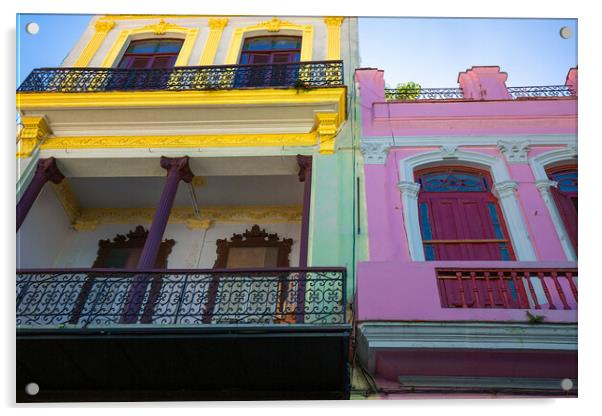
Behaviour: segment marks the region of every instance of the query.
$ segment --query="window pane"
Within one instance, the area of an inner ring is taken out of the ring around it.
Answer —
[[[168,53],[177,53],[180,51],[183,41],[181,40],[164,40],[159,43],[158,47],[157,52]]]
[[[482,192],[487,191],[487,184],[485,178],[477,174],[458,172],[437,172],[423,175],[419,180],[422,186],[422,190],[428,192]]]
[[[558,172],[550,175],[552,179],[558,183],[558,189],[563,192],[578,192],[577,171],[565,171],[563,172]]]
[[[252,51],[259,50],[270,50],[272,47],[272,39],[270,38],[257,38],[255,39],[247,39],[245,42],[244,50],[248,50]]]
[[[300,47],[300,40],[297,38],[275,38],[273,42],[273,49],[299,49]]]
[[[143,41],[132,41],[126,53],[151,53],[156,51],[158,44],[158,40],[145,40]]]

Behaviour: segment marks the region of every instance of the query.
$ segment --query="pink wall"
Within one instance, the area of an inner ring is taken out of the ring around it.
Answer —
[[[473,261],[468,263],[464,261],[445,261],[411,262],[394,261],[380,262],[371,261],[358,263],[357,304],[357,321],[514,321],[527,322],[525,310],[511,309],[444,308],[441,306],[435,271],[435,267],[510,268],[577,268],[576,262],[535,262]],[[577,322],[577,310],[553,310],[541,309],[529,311],[534,314],[545,316],[546,322]],[[567,299],[570,304],[575,305],[576,301],[572,297]],[[552,293],[556,304],[560,304],[555,293]]]

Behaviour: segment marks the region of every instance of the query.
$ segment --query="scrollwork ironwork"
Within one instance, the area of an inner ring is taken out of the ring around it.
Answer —
[[[154,301],[150,300],[152,290],[150,285],[142,295],[142,306],[153,303],[152,311],[144,307],[135,322],[156,325],[251,324],[293,324],[299,321],[296,315],[302,313],[304,324],[341,324],[346,322],[345,311],[345,269],[324,268],[289,269],[284,268],[271,270],[218,270],[146,272],[111,270],[69,271],[22,271],[17,273],[16,316],[17,327],[104,327],[119,326],[130,286],[142,277],[160,282],[159,292]],[[298,290],[304,290],[304,308],[297,308]],[[90,286],[83,302],[79,297],[85,284]],[[211,315],[207,318],[206,307],[209,301],[214,303]],[[210,290],[218,281],[215,296],[210,296]]]
[[[343,86],[343,62],[339,60],[260,65],[195,66],[166,69],[77,68],[44,68],[34,69],[16,91],[21,92],[85,92],[167,90],[177,91],[196,90],[220,90],[250,88],[286,87],[302,90],[313,88]]]

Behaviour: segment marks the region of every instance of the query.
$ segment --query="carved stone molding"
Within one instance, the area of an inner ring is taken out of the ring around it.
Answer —
[[[107,33],[113,29],[115,25],[115,22],[111,20],[100,20],[95,23],[95,28],[96,32],[101,33]]]
[[[535,185],[538,190],[542,196],[549,195],[550,188],[553,187],[557,187],[558,183],[558,182],[550,180],[539,180],[535,182]]]
[[[501,199],[502,198],[513,196],[516,191],[518,190],[518,186],[517,182],[508,180],[508,181],[497,182],[493,186],[493,192],[496,197]]]
[[[360,146],[360,150],[364,156],[364,160],[366,164],[382,164],[386,163],[386,160],[391,144],[386,142],[378,142],[374,143],[368,142],[363,142]]]
[[[458,152],[458,146],[454,144],[448,144],[440,146],[440,150],[442,154],[442,158],[445,159],[458,159],[457,150]]]
[[[260,23],[258,26],[260,26],[264,27],[270,32],[276,32],[280,31],[280,30],[283,25],[292,24],[292,23],[288,21],[284,21],[275,17],[270,20],[265,22]]]
[[[50,129],[45,118],[46,117],[30,116],[25,116],[21,118],[22,128],[20,132],[18,149],[17,153],[17,157],[29,157],[38,145],[42,143],[51,133]]]
[[[499,150],[510,164],[519,163],[528,163],[528,153],[530,149],[531,144],[529,140],[521,141],[508,141],[500,140],[497,144]]]
[[[331,26],[340,26],[342,23],[344,19],[343,17],[338,17],[331,16],[327,17],[324,17],[324,21],[326,25]]]
[[[403,195],[407,195],[409,197],[413,198],[417,198],[420,188],[420,184],[418,183],[406,181],[401,181],[398,183],[398,187]]]
[[[319,152],[322,154],[334,154],[335,150],[335,139],[337,132],[337,121],[338,115],[335,113],[317,113],[315,116],[317,125],[316,130],[319,136]]]
[[[169,29],[186,29],[176,24],[171,23],[167,23],[164,19],[161,19],[157,24],[149,25],[143,27],[143,29],[150,30],[156,35],[165,35]]]
[[[209,28],[212,30],[222,30],[227,26],[228,22],[228,18],[210,18],[208,22]]]
[[[227,268],[228,254],[231,247],[278,247],[277,267],[289,267],[289,255],[294,240],[285,238],[280,239],[277,233],[270,234],[256,224],[252,226],[251,230],[246,230],[241,234],[234,234],[230,240],[220,239],[216,240],[217,250],[217,259],[213,268]]]

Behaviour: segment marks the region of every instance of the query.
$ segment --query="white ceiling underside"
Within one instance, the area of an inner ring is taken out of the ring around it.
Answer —
[[[203,178],[205,183],[201,186],[194,187],[196,196],[199,206],[234,205],[302,205],[304,184],[298,180],[297,175],[289,175],[267,176],[211,176]],[[79,204],[83,208],[147,208],[156,206],[160,198],[165,182],[165,176],[161,177],[138,177],[118,178],[114,177],[80,178],[70,178],[69,182]],[[174,206],[186,206],[191,205],[191,200],[188,183],[180,182]]]

